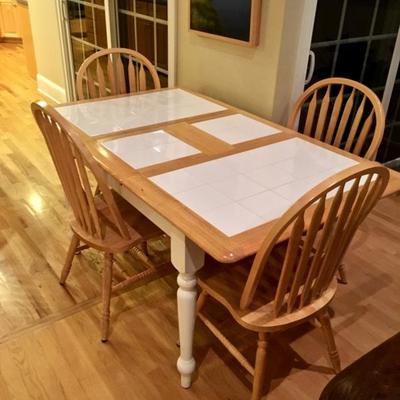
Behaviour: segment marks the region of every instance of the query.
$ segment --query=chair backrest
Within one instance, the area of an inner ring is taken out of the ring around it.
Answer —
[[[73,211],[76,221],[83,232],[88,236],[98,240],[104,240],[104,220],[99,213],[95,191],[96,183],[101,194],[101,205],[105,204],[108,209],[110,217],[110,222],[113,226],[114,230],[120,234],[122,239],[130,239],[130,234],[122,218],[111,191],[106,183],[105,174],[76,132],[68,124],[52,107],[43,102],[38,102],[31,105],[32,112],[39,127],[44,137],[58,174],[67,199]]]
[[[312,85],[299,97],[293,108],[288,121],[288,127],[294,130],[298,117],[303,109],[305,117],[300,119],[298,131],[307,135],[373,161],[383,137],[385,122],[385,115],[381,102],[374,92],[361,83],[346,78],[327,78]]]
[[[240,307],[246,310],[251,304],[257,290],[263,290],[259,287],[260,279],[269,260],[272,250],[283,238],[288,239],[286,249],[283,255],[283,262],[276,287],[273,302],[273,315],[277,317],[299,310],[320,298],[326,291],[334,278],[338,267],[358,227],[380,198],[388,182],[389,173],[386,168],[375,163],[368,167],[357,165],[329,178],[311,190],[295,203],[276,223],[263,243],[255,258],[242,293]]]
[[[111,48],[102,50],[94,53],[85,60],[80,67],[77,74],[76,87],[79,100],[103,97],[110,95],[115,95],[143,91],[147,90],[147,77],[146,70],[150,74],[155,90],[161,87],[157,71],[153,64],[144,56],[138,52],[130,49],[122,48]]]

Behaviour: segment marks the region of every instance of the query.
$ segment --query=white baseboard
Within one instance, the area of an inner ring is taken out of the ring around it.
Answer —
[[[66,89],[56,84],[52,81],[40,74],[37,74],[37,80],[38,92],[45,96],[56,103],[63,103],[67,101],[66,93]]]

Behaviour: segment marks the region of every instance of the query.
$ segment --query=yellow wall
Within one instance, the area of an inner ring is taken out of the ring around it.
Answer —
[[[178,49],[177,80],[179,86],[198,91],[262,116],[271,117],[273,113],[281,45],[281,39],[284,23],[286,0],[263,0],[260,39],[260,45],[255,48],[249,48],[199,36],[194,32],[189,32],[189,1],[179,1],[178,21]]]
[[[51,98],[58,101],[63,101],[65,96],[65,84],[63,62],[57,12],[55,0],[29,0],[29,11],[31,22],[32,32],[37,68],[37,78],[39,91]]]

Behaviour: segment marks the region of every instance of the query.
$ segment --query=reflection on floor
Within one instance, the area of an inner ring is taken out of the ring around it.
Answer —
[[[242,400],[250,397],[251,384],[243,370],[227,353],[201,323],[197,324],[195,341],[196,357],[200,367],[191,390],[181,390],[175,367],[178,350],[176,346],[177,328],[174,275],[116,296],[112,303],[112,330],[110,343],[104,345],[99,342],[100,281],[101,259],[94,251],[87,251],[76,261],[66,290],[58,285],[58,279],[70,236],[68,222],[70,214],[41,136],[30,114],[29,103],[41,97],[26,72],[21,47],[0,43],[0,345],[0,399],[126,399],[135,400],[172,399]],[[360,230],[346,259],[349,284],[341,287],[333,306],[335,313],[333,323],[344,367],[400,330],[400,245],[400,197],[382,201]],[[288,332],[274,341],[271,369],[272,378],[270,399],[315,399],[332,376],[319,333],[313,326],[305,326]],[[236,325],[216,308],[216,316],[251,358],[254,351],[253,344]]]

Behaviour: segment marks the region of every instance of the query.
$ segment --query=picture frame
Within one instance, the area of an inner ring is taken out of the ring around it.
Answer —
[[[255,47],[259,44],[260,23],[261,15],[261,0],[190,0],[190,6],[189,16],[190,20],[190,30],[201,36],[244,46]]]

